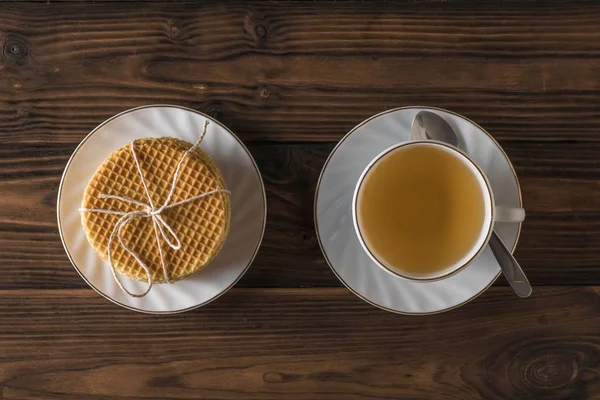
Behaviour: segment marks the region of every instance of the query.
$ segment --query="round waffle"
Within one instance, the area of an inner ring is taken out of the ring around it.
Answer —
[[[172,249],[161,236],[161,246],[170,281],[181,280],[201,270],[218,254],[223,245],[229,229],[230,213],[229,195],[225,193],[217,193],[163,210],[161,215],[181,240],[181,249]],[[121,196],[148,204],[148,199],[129,144],[115,151],[100,165],[87,185],[82,202],[82,208],[112,210],[122,212],[143,211],[142,206],[110,198],[102,198],[100,194]],[[152,201],[157,208],[163,205],[171,189],[173,177],[178,163],[192,144],[174,137],[136,139],[134,146]],[[170,205],[216,189],[226,189],[225,181],[217,167],[206,153],[198,147],[187,156],[182,165]],[[122,237],[124,242],[148,266],[153,283],[165,283],[165,279],[152,218],[133,218],[123,229]],[[121,216],[94,212],[82,212],[81,216],[87,239],[96,251],[104,260],[108,260],[108,246],[110,237]],[[113,265],[118,272],[135,280],[146,281],[146,273],[131,254],[122,246],[115,234],[111,247]]]

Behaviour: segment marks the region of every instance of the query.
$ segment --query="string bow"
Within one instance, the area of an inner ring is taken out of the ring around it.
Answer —
[[[108,261],[113,276],[120,289],[132,297],[143,297],[151,290],[153,283],[150,271],[145,262],[123,241],[123,233],[128,224],[136,218],[151,218],[159,252],[163,274],[166,282],[171,283],[162,248],[162,239],[173,249],[177,250],[181,249],[181,241],[179,237],[162,215],[163,211],[218,193],[231,194],[227,189],[217,189],[170,204],[177,182],[183,162],[201,143],[206,133],[209,121],[205,121],[202,133],[199,139],[191,148],[187,150],[178,163],[173,178],[170,191],[165,202],[158,209],[153,201],[143,174],[135,148],[135,141],[130,143],[130,148],[149,203],[117,195],[100,194],[98,198],[107,199],[114,199],[142,207],[141,209],[128,212],[107,209],[85,208],[80,208],[79,212],[93,212],[120,216],[111,233],[108,244]],[[136,261],[146,273],[147,281],[147,289],[142,293],[137,294],[129,291],[125,288],[118,276],[112,257],[112,247],[116,235],[121,245]]]

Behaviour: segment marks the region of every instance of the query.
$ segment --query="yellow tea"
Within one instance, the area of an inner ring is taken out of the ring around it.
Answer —
[[[356,203],[358,227],[363,240],[373,255],[381,264],[397,271],[402,275],[413,278],[428,278],[443,275],[446,270],[452,270],[473,248],[484,229],[486,203],[480,180],[474,171],[460,155],[439,145],[425,144],[413,144],[390,151],[370,168],[360,186]]]

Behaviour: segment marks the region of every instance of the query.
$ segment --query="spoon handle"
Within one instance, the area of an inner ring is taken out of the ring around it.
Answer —
[[[493,232],[489,241],[490,248],[498,261],[505,276],[511,286],[517,295],[522,298],[528,297],[532,292],[531,286],[524,272],[510,251],[497,234]]]

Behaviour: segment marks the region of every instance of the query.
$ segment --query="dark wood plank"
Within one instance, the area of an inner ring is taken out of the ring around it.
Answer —
[[[519,173],[528,215],[516,253],[533,284],[600,284],[600,276],[597,267],[600,263],[600,201],[600,167],[596,161],[600,150],[600,143],[579,144],[503,142]],[[71,267],[62,248],[56,226],[56,193],[62,170],[76,143],[23,143],[19,147],[0,147],[0,190],[2,201],[0,209],[0,264],[4,267],[0,279],[0,289],[23,288],[80,288],[86,285]],[[268,221],[263,245],[254,264],[239,285],[262,287],[340,286],[322,256],[315,236],[312,212],[315,186],[322,166],[334,144],[290,144],[284,145],[252,144],[250,149],[257,161],[266,185],[268,197]]]
[[[593,1],[565,2],[515,2],[503,4],[470,1],[428,2],[186,2],[158,3],[9,3],[0,9],[0,42],[4,48],[0,64],[0,143],[15,144],[23,138],[68,143],[115,113],[134,106],[151,103],[175,103],[206,111],[223,121],[247,140],[336,140],[358,122],[371,115],[396,106],[426,104],[455,110],[477,120],[505,140],[599,140],[600,42],[597,37],[600,20],[600,4]]]
[[[495,287],[467,306],[444,314],[426,317],[398,316],[370,306],[343,289],[236,289],[209,306],[186,314],[170,316],[148,316],[121,309],[89,290],[0,292],[0,394],[5,400],[28,399],[102,400],[115,399],[333,399],[356,400],[395,399],[461,400],[532,399],[575,400],[600,399],[600,338],[596,322],[600,317],[600,287],[536,288],[533,298],[519,300],[508,287]]]

